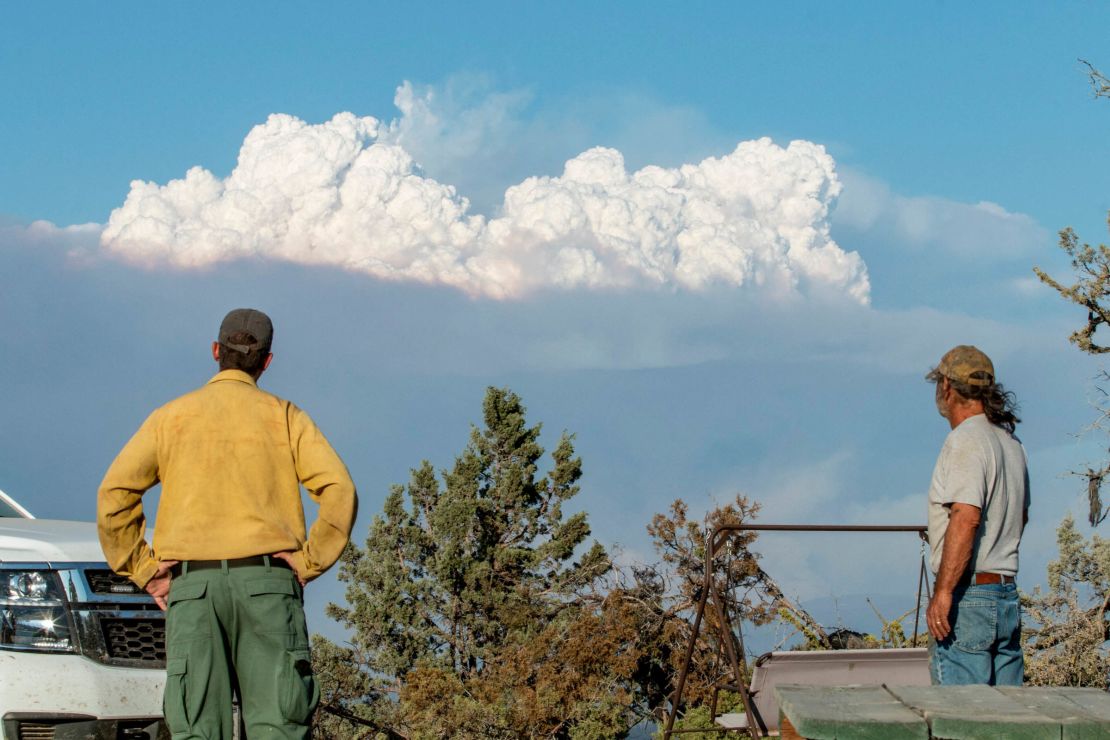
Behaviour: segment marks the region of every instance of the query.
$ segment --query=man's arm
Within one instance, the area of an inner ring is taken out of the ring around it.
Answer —
[[[299,552],[276,554],[292,566],[302,584],[319,576],[336,562],[347,544],[357,511],[357,496],[354,484],[343,462],[307,414],[290,404],[290,430],[296,468],[299,480],[319,507],[317,519],[310,528],[305,546]]]
[[[145,520],[141,500],[142,495],[159,481],[155,432],[156,422],[153,413],[124,447],[108,469],[98,491],[97,521],[99,538],[108,564],[115,572],[128,577],[139,586],[144,588],[159,571],[158,563],[145,539]]]
[[[926,611],[928,630],[937,641],[943,640],[950,632],[949,616],[952,602],[952,592],[966,571],[971,561],[976,533],[980,524],[981,512],[979,507],[963,503],[953,503],[949,508],[949,521],[945,537],[940,566],[937,573],[933,596]]]

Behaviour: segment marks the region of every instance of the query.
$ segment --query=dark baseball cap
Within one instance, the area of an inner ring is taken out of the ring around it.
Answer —
[[[244,353],[259,349],[268,351],[272,343],[273,329],[271,319],[264,313],[256,309],[244,308],[238,308],[229,312],[222,321],[219,332],[219,343],[237,351]],[[232,343],[230,337],[237,333],[247,333],[255,340],[250,344],[240,344]]]

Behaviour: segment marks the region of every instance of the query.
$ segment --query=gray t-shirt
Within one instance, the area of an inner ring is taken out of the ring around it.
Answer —
[[[981,509],[981,523],[975,539],[972,560],[975,572],[991,572],[1014,576],[1017,572],[1019,544],[1024,525],[1024,514],[1029,505],[1029,485],[1025,451],[1019,440],[1004,429],[989,422],[984,414],[967,418],[948,434],[934,469],[929,494],[928,533],[932,551],[931,566],[935,574],[939,569],[949,517],[949,504],[960,503],[973,505]]]

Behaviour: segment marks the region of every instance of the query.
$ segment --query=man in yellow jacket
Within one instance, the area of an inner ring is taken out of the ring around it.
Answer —
[[[110,465],[98,493],[98,526],[102,546],[110,567],[147,590],[167,613],[167,650],[166,721],[175,739],[232,737],[232,691],[238,687],[248,737],[308,738],[319,691],[311,672],[307,630],[303,610],[303,586],[335,563],[347,543],[357,509],[356,491],[346,467],[307,414],[291,403],[258,389],[256,382],[271,362],[272,322],[262,311],[237,308],[226,315],[211,351],[221,370],[204,386],[155,410]],[[141,496],[160,481],[162,490],[152,544],[147,544]],[[301,485],[319,506],[318,518],[306,535]]]

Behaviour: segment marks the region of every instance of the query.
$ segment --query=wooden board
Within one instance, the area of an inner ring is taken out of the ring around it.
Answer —
[[[803,736],[799,735],[790,722],[789,719],[784,716],[780,718],[780,740],[807,740]]]
[[[891,694],[925,718],[934,737],[949,740],[996,740],[1001,737],[1010,740],[1058,740],[1062,735],[1062,722],[1032,708],[993,687],[982,685],[967,686],[887,687]]]
[[[1028,687],[997,687],[997,690],[1016,702],[1036,712],[1059,721],[1062,726],[1062,740],[1110,740],[1110,694],[1103,690],[1090,688]]]
[[[880,686],[833,687],[788,685],[776,686],[775,693],[782,716],[799,736],[813,740],[929,740],[929,731],[926,722],[918,715],[904,706]]]
[[[811,740],[923,740],[930,738],[950,740],[1110,740],[1110,693],[1097,689],[1033,687],[947,686],[833,686],[786,684],[774,689],[780,711],[784,738],[807,738]]]

